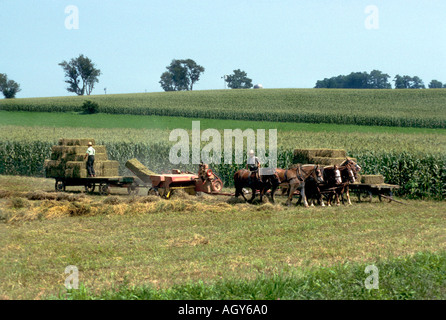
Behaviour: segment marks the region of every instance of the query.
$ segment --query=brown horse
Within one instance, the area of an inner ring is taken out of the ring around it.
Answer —
[[[356,180],[358,178],[357,175],[358,172],[362,169],[356,162],[349,158],[347,158],[339,165],[341,166],[345,166],[352,170],[353,173]]]
[[[260,175],[259,178],[249,170],[245,169],[239,169],[234,175],[235,197],[242,196],[247,203],[252,203],[255,198],[258,189],[260,192],[260,201],[262,201],[264,196],[269,189],[271,189],[271,200],[274,204],[274,194],[279,185],[280,180],[276,171],[271,174],[265,175]],[[243,188],[251,188],[252,192],[251,199],[247,199],[243,191]]]
[[[324,177],[326,184],[320,187],[323,192],[328,194],[327,202],[330,207],[332,200],[334,196],[336,200],[336,205],[340,205],[340,196],[343,200],[343,194],[345,193],[347,197],[348,202],[351,206],[351,202],[348,190],[348,185],[355,182],[355,176],[353,170],[348,166],[328,166],[324,168]],[[337,173],[336,171],[340,171]]]
[[[305,186],[305,193],[307,200],[310,205],[310,206],[314,206],[315,201],[322,205],[320,206],[325,206],[323,196],[321,189],[324,185],[323,170],[323,166],[319,165],[317,165],[316,170],[316,175],[319,179],[315,179],[311,175],[307,180]]]
[[[350,183],[354,183],[358,178],[358,173],[361,169],[361,168],[356,162],[349,158],[346,158],[341,164],[341,166],[345,166],[349,170],[348,172],[348,176],[344,173],[343,177],[342,175],[343,182],[348,182],[346,181],[350,182],[346,184],[344,191],[347,196],[349,206],[351,204],[349,192],[349,184]],[[343,192],[341,195],[342,197],[342,201],[344,202],[343,196]]]
[[[319,166],[315,165],[298,165],[288,169],[275,169],[278,175],[281,182],[281,186],[287,187],[287,191],[288,197],[286,204],[291,205],[293,195],[296,190],[299,190],[300,195],[305,207],[309,207],[305,193],[305,184],[309,179],[313,179],[319,183],[323,182],[323,177]]]

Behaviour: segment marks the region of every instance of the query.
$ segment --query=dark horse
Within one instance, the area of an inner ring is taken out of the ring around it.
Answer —
[[[316,173],[317,179],[316,179],[312,176],[309,177],[306,182],[305,187],[305,193],[307,200],[310,205],[310,206],[314,206],[315,201],[317,201],[321,206],[325,206],[323,198],[323,194],[321,193],[321,189],[325,184],[323,166],[319,165],[317,165],[316,169]]]
[[[235,197],[242,196],[246,202],[252,203],[255,198],[258,189],[260,192],[260,201],[262,201],[264,196],[269,189],[271,189],[271,200],[274,204],[274,194],[279,185],[280,181],[276,170],[272,169],[274,171],[269,174],[260,174],[258,177],[249,170],[245,169],[239,169],[234,175]],[[248,200],[243,192],[243,188],[251,188],[252,192],[252,197]]]
[[[330,206],[334,196],[336,200],[336,205],[340,205],[340,197],[344,203],[343,197],[344,193],[346,194],[348,203],[351,206],[351,202],[349,192],[349,184],[355,182],[357,176],[353,166],[349,164],[345,165],[324,167],[324,176],[326,184],[320,187],[321,192],[324,192],[328,194],[328,206]],[[338,175],[336,172],[338,169]]]
[[[287,205],[291,205],[293,195],[296,190],[299,190],[300,195],[305,207],[309,207],[305,193],[305,186],[306,182],[310,179],[314,179],[318,183],[323,183],[323,178],[322,173],[319,166],[315,165],[297,165],[289,169],[276,169],[282,186],[287,187],[287,193],[288,197],[287,201]]]

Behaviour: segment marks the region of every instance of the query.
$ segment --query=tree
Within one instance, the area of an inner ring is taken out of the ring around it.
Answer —
[[[391,89],[391,84],[387,81],[390,77],[389,75],[385,74],[378,70],[374,70],[369,74],[366,72],[352,72],[348,75],[340,75],[335,77],[323,79],[316,82],[315,88],[340,88],[375,89]]]
[[[67,91],[75,93],[78,95],[83,95],[85,94],[90,95],[94,87],[95,83],[99,82],[98,78],[101,74],[100,70],[95,68],[95,64],[87,57],[84,57],[84,55],[80,55],[79,57],[71,59],[71,61],[69,62],[64,61],[58,64],[64,69],[66,79],[65,82],[69,84]]]
[[[407,75],[401,76],[397,74],[394,79],[395,84],[395,88],[398,89],[424,89],[425,87],[423,81],[417,76],[411,77]]]
[[[429,83],[428,87],[432,89],[437,88],[443,88],[443,86],[442,82],[441,82],[437,80],[433,80]]]
[[[0,72],[0,90],[3,94],[6,99],[15,98],[15,96],[20,90],[21,92],[20,85],[13,80],[8,80],[8,79],[6,74],[1,74]]]
[[[391,84],[387,80],[391,77],[387,74],[385,74],[378,70],[372,70],[368,78],[367,85],[368,88],[375,89],[391,89]]]
[[[230,75],[228,75],[225,79],[229,88],[236,89],[248,89],[252,87],[252,79],[251,79],[247,77],[247,73],[238,69],[233,71],[234,73]]]
[[[178,60],[174,59],[169,66],[166,67],[167,71],[162,74],[159,82],[164,91],[171,91],[192,90],[195,83],[199,81],[200,76],[205,70],[205,68],[199,65],[192,59],[188,59]]]
[[[83,103],[82,108],[84,114],[94,114],[98,112],[99,108],[99,107],[98,103],[91,101],[88,100]]]

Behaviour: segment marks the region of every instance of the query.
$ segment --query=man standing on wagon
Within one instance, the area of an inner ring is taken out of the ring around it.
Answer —
[[[95,177],[94,163],[95,159],[95,150],[92,146],[92,142],[89,142],[88,145],[89,146],[84,157],[85,160],[88,156],[87,163],[87,171],[88,177]]]

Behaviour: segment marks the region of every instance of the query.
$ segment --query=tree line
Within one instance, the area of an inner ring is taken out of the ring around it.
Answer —
[[[68,85],[66,91],[80,95],[90,95],[94,88],[95,84],[99,82],[99,77],[102,73],[89,58],[81,54],[77,57],[73,58],[69,61],[63,61],[59,64],[64,71],[65,81]],[[164,91],[185,91],[193,90],[194,85],[200,80],[200,76],[204,73],[205,68],[191,59],[173,59],[170,64],[166,67],[166,71],[161,74],[159,83]],[[378,70],[373,70],[369,73],[365,72],[352,72],[347,75],[341,75],[317,81],[314,88],[344,88],[367,89],[391,89],[390,76]],[[232,74],[222,77],[229,88],[234,89],[248,89],[253,87],[252,80],[248,77],[246,72],[239,69],[235,69]],[[422,80],[417,76],[399,75],[398,73],[392,80],[396,89],[424,89],[425,86]],[[8,79],[7,75],[0,73],[0,90],[3,94],[5,98],[15,98],[15,95],[21,90],[19,84],[13,80]],[[432,88],[446,88],[446,84],[436,80],[432,80],[427,87]]]
[[[369,73],[365,72],[352,72],[347,75],[340,75],[329,78],[325,78],[316,82],[315,88],[341,88],[364,89],[391,89],[392,85],[389,81],[390,77],[389,75],[378,70],[373,70]],[[424,81],[417,76],[402,75],[397,74],[393,79],[395,89],[425,89]],[[428,87],[432,89],[439,88],[446,88],[446,83],[444,84],[437,80],[433,80],[429,83]]]

